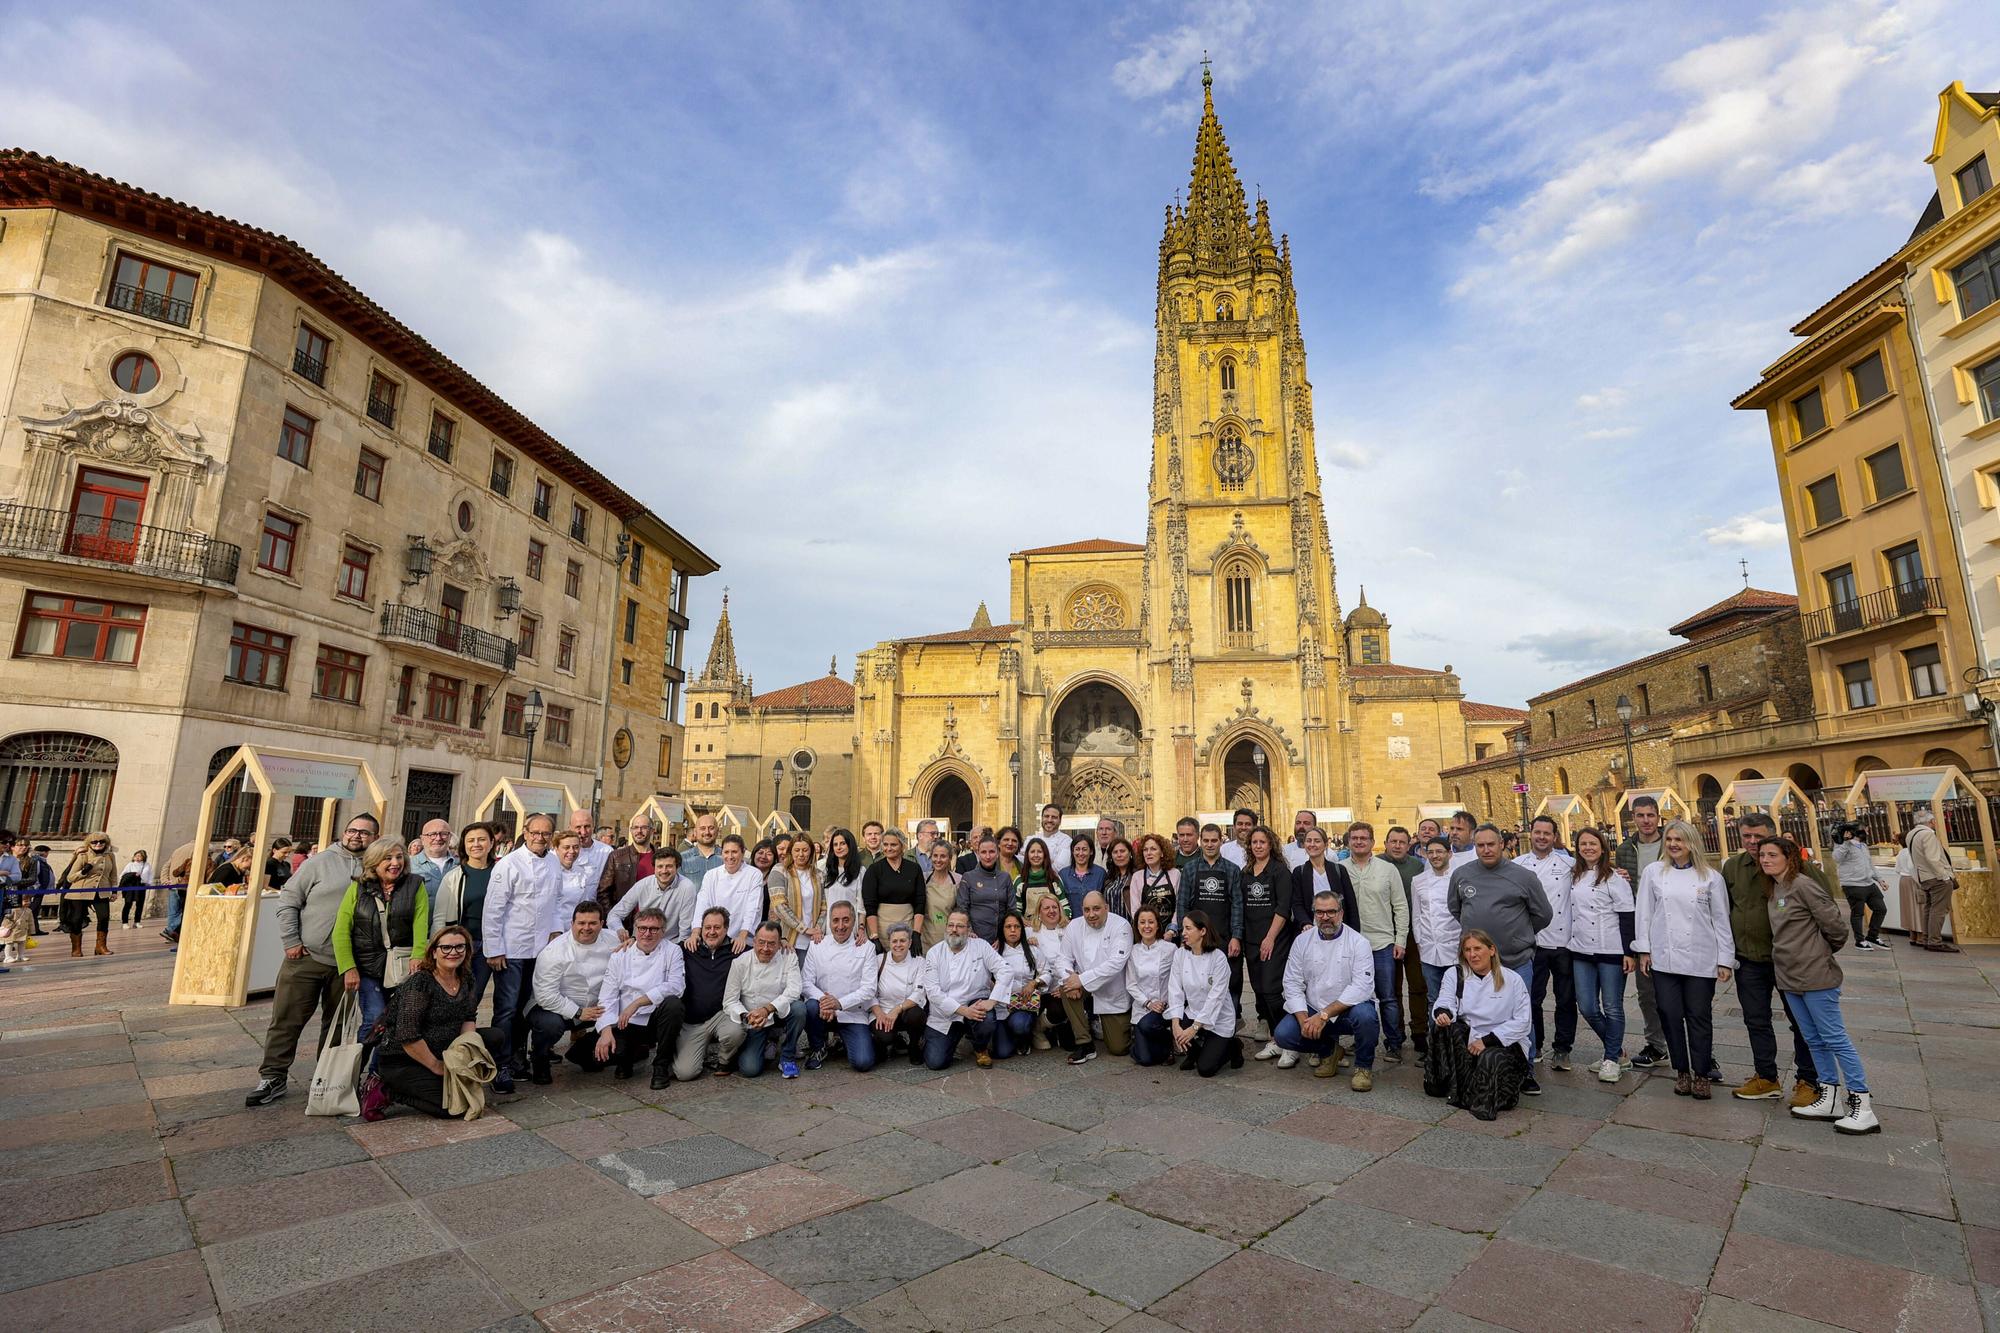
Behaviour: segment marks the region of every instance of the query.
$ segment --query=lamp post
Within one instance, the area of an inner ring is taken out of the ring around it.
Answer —
[[[1265,783],[1266,755],[1260,745],[1253,745],[1252,761],[1257,773],[1257,782],[1261,804],[1267,808],[1259,810],[1259,819],[1268,819],[1269,794]]]
[[[523,708],[523,730],[527,743],[523,778],[531,778],[534,743],[544,717],[544,704],[539,689],[532,689]]]
[[[1625,752],[1627,785],[1635,788],[1640,781],[1633,753],[1631,723],[1634,709],[1629,697],[1621,693],[1614,706],[1622,727]]]
[[[1012,789],[1012,823],[1018,828],[1021,822],[1020,791],[1021,757],[1016,750],[1009,755],[1008,764]]]
[[[1516,787],[1520,816],[1520,826],[1525,830],[1528,820],[1528,785],[1525,761],[1529,743],[1525,734],[1517,733],[1514,740],[1514,747],[1517,757],[1518,777]]]
[[[783,760],[774,760],[772,767],[773,789],[773,797],[772,809],[775,814],[778,809],[783,772]]]

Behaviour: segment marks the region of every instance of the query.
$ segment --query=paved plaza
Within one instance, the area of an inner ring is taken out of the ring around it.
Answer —
[[[170,962],[158,941],[114,931],[115,958],[70,960],[45,939],[33,969],[0,980],[0,1329],[554,1330],[1037,1330],[1521,1329],[1924,1330],[2000,1329],[2000,952],[1847,954],[1847,1005],[1886,1129],[1861,1139],[1791,1120],[1781,1104],[1675,1099],[1670,1077],[1637,1075],[1610,1089],[1586,1073],[1543,1074],[1546,1096],[1487,1125],[1423,1096],[1415,1064],[1384,1071],[1372,1093],[1259,1064],[1209,1082],[1106,1057],[1078,1070],[1047,1054],[936,1075],[898,1062],[858,1077],[837,1063],[795,1081],[710,1079],[660,1092],[566,1069],[473,1124],[396,1116],[379,1124],[304,1118],[307,1055],[283,1103],[246,1111],[268,1006],[231,1011],[165,1005]],[[1725,1074],[1748,1074],[1742,1027],[1733,1008],[1716,1017]]]

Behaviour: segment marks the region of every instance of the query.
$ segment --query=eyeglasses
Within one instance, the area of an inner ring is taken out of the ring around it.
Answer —
[[[442,954],[463,953],[467,952],[468,946],[464,944],[442,944],[435,947],[435,951]]]
[[[1313,912],[1314,918],[1331,918],[1340,916],[1342,913],[1340,909],[1322,910],[1317,909]]]
[[[663,934],[665,930],[661,926],[638,926],[635,933],[644,934]]]

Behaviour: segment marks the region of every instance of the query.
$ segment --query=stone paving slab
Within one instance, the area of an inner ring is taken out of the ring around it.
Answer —
[[[924,1221],[959,1234],[981,1246],[990,1248],[1013,1236],[1082,1208],[1097,1200],[1093,1194],[1029,1177],[1004,1166],[984,1164],[887,1198],[887,1204]]]
[[[1305,1193],[1261,1177],[1234,1172],[1203,1162],[1185,1163],[1120,1192],[1120,1204],[1239,1245],[1250,1244],[1306,1209],[1312,1198]]]
[[[1300,1264],[1429,1304],[1488,1243],[1480,1236],[1336,1199],[1320,1201],[1258,1243],[1256,1248]]]
[[[693,1185],[773,1164],[771,1157],[711,1133],[622,1151],[594,1159],[590,1165],[637,1194],[650,1198]]]
[[[172,1200],[133,1207],[11,1232],[0,1245],[0,1292],[9,1292],[193,1248],[193,1238],[180,1205]]]
[[[853,1327],[885,1333],[985,1333],[989,1330],[1060,1330],[1084,1333],[1113,1327],[1131,1313],[1128,1308],[1010,1257],[988,1252],[955,1262],[845,1312]]]
[[[1248,1328],[1263,1333],[1322,1333],[1326,1330],[1389,1330],[1407,1328],[1423,1309],[1422,1305],[1385,1291],[1254,1250],[1237,1253],[1155,1305],[1148,1311],[1191,1333],[1235,1333]]]
[[[1497,1233],[1498,1237],[1652,1274],[1695,1288],[1705,1286],[1725,1237],[1722,1227],[1622,1207],[1609,1202],[1569,1196],[1546,1190],[1536,1194],[1515,1211]]]
[[[739,1257],[759,1267],[827,1310],[842,1311],[979,1251],[967,1239],[880,1203],[871,1203],[794,1226],[734,1248]]]
[[[734,1245],[787,1228],[791,1225],[863,1202],[862,1197],[840,1185],[791,1166],[778,1164],[674,1190],[654,1200],[656,1205],[723,1245]]]
[[[402,1201],[404,1194],[376,1164],[367,1161],[336,1166],[285,1178],[278,1186],[262,1179],[203,1191],[187,1199],[184,1206],[199,1243],[207,1245]]]
[[[413,1205],[406,1202],[309,1221],[276,1231],[266,1231],[203,1248],[203,1253],[220,1308],[226,1312],[271,1301],[449,1248],[448,1237]]]
[[[820,1327],[814,1321],[826,1312],[811,1300],[733,1254],[718,1252],[647,1274],[589,1295],[539,1311],[540,1322],[552,1333],[782,1333],[801,1326]]]
[[[1088,1289],[1141,1310],[1237,1251],[1235,1245],[1106,1201],[1037,1227],[1000,1245],[1001,1251]]]

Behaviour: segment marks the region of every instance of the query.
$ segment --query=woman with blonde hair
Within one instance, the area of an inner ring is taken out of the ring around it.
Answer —
[[[940,853],[930,858],[930,873],[924,882],[925,902],[921,934],[924,948],[929,949],[945,940],[948,919],[956,905],[961,877],[955,870],[954,858]]]
[[[829,903],[824,877],[815,860],[816,849],[811,837],[800,835],[790,841],[785,859],[774,867],[766,882],[772,916],[782,928],[784,945],[799,953],[801,964],[808,948],[824,937]]]
[[[98,831],[89,834],[58,879],[61,890],[60,928],[71,937],[71,957],[82,956],[82,935],[86,919],[94,912],[96,929],[95,955],[108,955],[112,953],[108,945],[110,899],[119,879],[118,862],[112,850],[108,832]]]
[[[1482,929],[1465,929],[1459,941],[1458,962],[1443,978],[1433,1013],[1434,1032],[1424,1089],[1484,1121],[1494,1120],[1500,1112],[1516,1108],[1529,1072],[1529,1043],[1532,1032],[1530,984],[1523,975],[1502,965],[1493,938]]]
[[[1728,982],[1736,965],[1727,886],[1706,856],[1700,834],[1684,820],[1665,824],[1661,856],[1641,873],[1636,893],[1635,937],[1631,946],[1639,968],[1652,977],[1658,1008],[1676,1077],[1674,1094],[1708,1101],[1713,1089],[1707,1072],[1713,1068],[1713,1001],[1717,984]]]
[[[349,884],[338,906],[331,939],[337,969],[347,990],[358,991],[364,1039],[384,1012],[387,996],[403,979],[429,935],[430,898],[421,876],[410,870],[407,847],[399,837],[380,837],[361,854],[361,875]],[[470,980],[469,958],[464,967]]]

